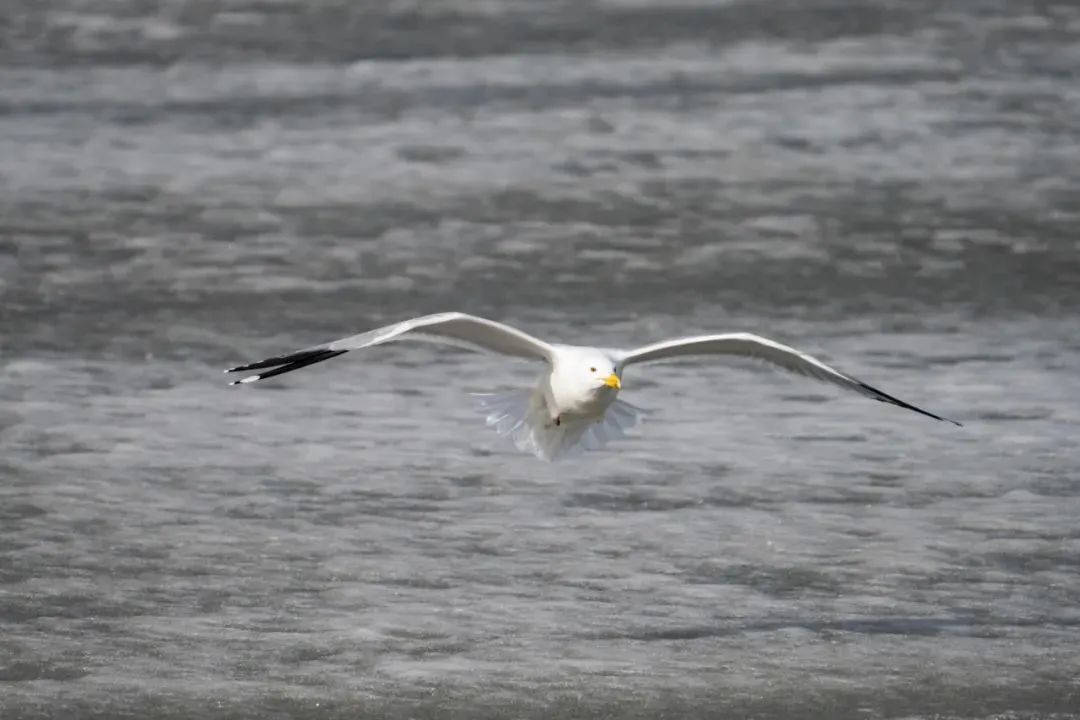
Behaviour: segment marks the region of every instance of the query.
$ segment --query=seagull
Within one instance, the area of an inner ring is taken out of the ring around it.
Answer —
[[[927,411],[885,393],[798,350],[766,338],[745,332],[696,336],[667,340],[627,350],[548,343],[509,325],[456,311],[421,316],[286,354],[227,369],[226,373],[262,371],[235,381],[230,385],[250,384],[334,358],[349,352],[400,340],[430,341],[547,364],[535,387],[503,393],[477,395],[479,408],[486,416],[487,425],[522,449],[547,462],[604,446],[609,440],[624,437],[639,421],[645,411],[618,398],[627,366],[698,356],[723,355],[743,356],[766,361],[784,370],[827,382],[870,398],[959,426],[958,422]]]

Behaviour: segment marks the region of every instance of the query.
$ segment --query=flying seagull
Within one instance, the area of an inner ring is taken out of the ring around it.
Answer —
[[[621,437],[638,422],[643,411],[618,398],[627,366],[704,355],[737,355],[764,360],[780,368],[854,391],[870,398],[959,426],[960,423],[913,406],[835,369],[809,355],[775,341],[749,333],[733,333],[688,337],[663,341],[630,350],[598,348],[549,343],[507,325],[456,311],[422,316],[261,361],[230,368],[225,373],[262,371],[230,383],[234,385],[252,383],[312,365],[352,351],[399,340],[428,341],[547,363],[535,388],[478,396],[481,410],[487,415],[486,424],[513,441],[517,447],[547,461],[603,446],[608,440]]]

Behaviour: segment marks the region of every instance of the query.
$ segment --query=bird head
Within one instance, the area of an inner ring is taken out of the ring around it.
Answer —
[[[589,349],[571,353],[562,358],[557,371],[563,382],[570,383],[589,395],[599,395],[611,392],[618,392],[621,388],[621,379],[618,364],[614,359],[601,351]]]

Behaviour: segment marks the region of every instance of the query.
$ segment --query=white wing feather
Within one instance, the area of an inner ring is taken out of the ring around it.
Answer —
[[[450,312],[423,316],[260,361],[227,369],[226,373],[272,368],[266,372],[246,377],[233,383],[248,383],[288,372],[335,357],[347,352],[399,340],[413,340],[433,342],[525,359],[551,362],[552,346],[514,327],[459,312]]]
[[[810,355],[772,340],[749,333],[731,333],[725,334],[691,337],[664,341],[627,351],[621,351],[617,356],[621,366],[639,363],[650,363],[695,356],[712,355],[731,355],[749,357],[766,361],[782,369],[836,385],[879,401],[899,406],[936,419],[959,425],[956,421],[939,416],[895,398],[855,378],[836,370]]]

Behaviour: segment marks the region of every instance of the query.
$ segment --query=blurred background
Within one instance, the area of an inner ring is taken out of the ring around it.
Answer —
[[[6,0],[0,11],[0,715],[7,718],[668,717],[1080,717],[1080,528],[1080,254],[1080,5],[1062,0],[734,0],[711,2],[648,0]],[[636,436],[581,460],[551,466],[501,446],[471,409],[467,394],[532,384],[539,368],[428,346],[387,346],[252,387],[226,388],[220,369],[424,313],[458,309],[513,323],[548,340],[618,346],[707,331],[750,330],[798,346],[906,400],[966,423],[961,429],[737,361],[646,368],[627,375],[623,398],[653,411]]]

